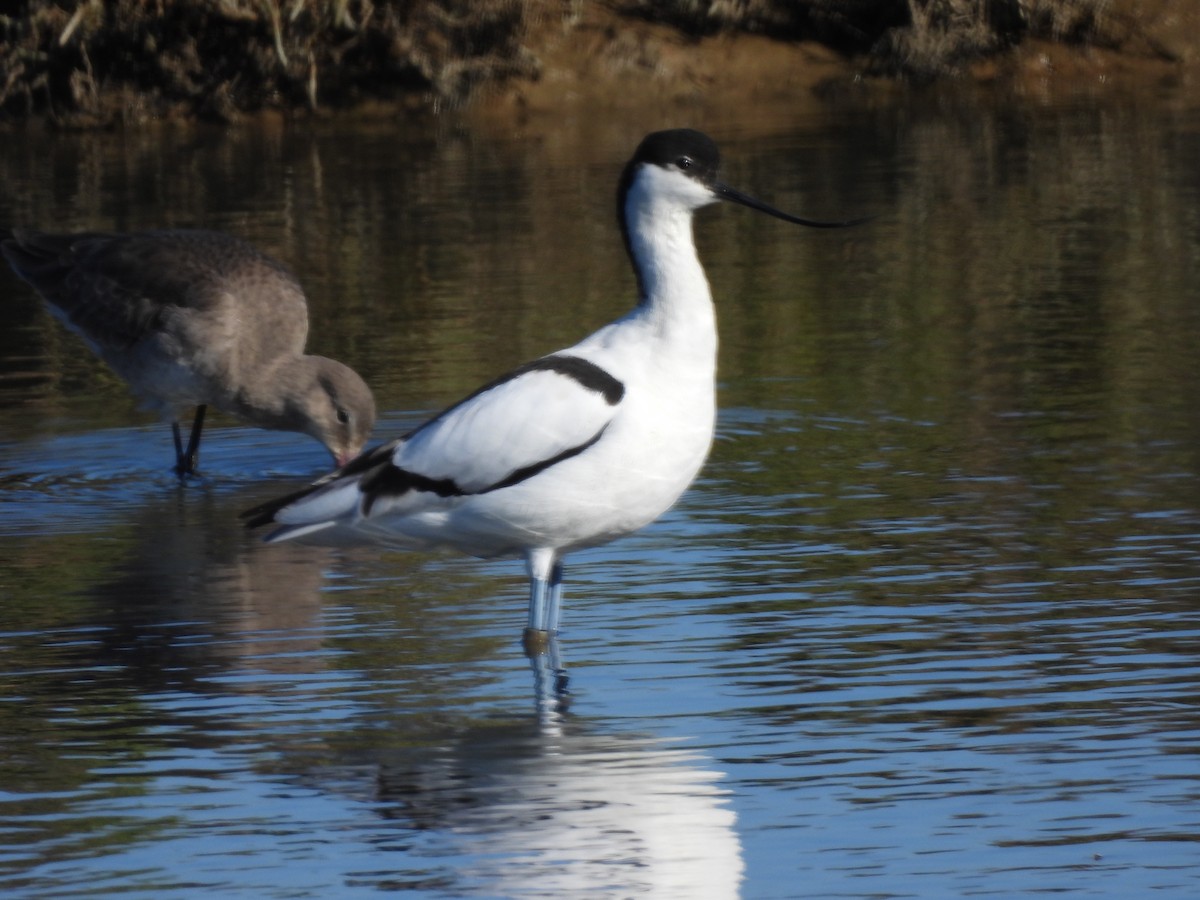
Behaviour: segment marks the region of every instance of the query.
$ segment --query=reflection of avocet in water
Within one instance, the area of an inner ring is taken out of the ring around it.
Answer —
[[[415,824],[413,839],[405,841],[404,868],[419,868],[437,880],[449,879],[448,896],[607,898],[643,896],[661,900],[715,900],[738,897],[744,866],[735,815],[708,761],[691,751],[632,736],[582,734],[569,722],[562,734],[550,735],[536,730],[480,729],[440,753],[387,762],[379,774],[379,795],[385,815]]]
[[[403,437],[375,449],[308,488],[246,512],[250,525],[279,524],[270,541],[314,536],[327,541],[371,541],[403,547],[447,545],[480,557],[520,554],[526,560],[530,579],[529,630],[537,640],[558,630],[564,556],[574,550],[602,544],[646,526],[674,504],[699,471],[712,441],[715,414],[716,320],[710,289],[692,237],[694,211],[720,200],[733,201],[793,223],[820,226],[847,224],[816,222],[787,215],[718,181],[719,150],[706,135],[682,128],[647,135],[625,168],[618,191],[618,221],[636,274],[639,293],[636,309],[570,348],[540,358],[487,385]]]

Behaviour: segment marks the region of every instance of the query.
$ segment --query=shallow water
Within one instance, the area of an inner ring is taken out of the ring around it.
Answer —
[[[0,649],[0,889],[13,896],[322,897],[402,892],[417,897],[744,897],[1193,896],[1200,887],[1200,460],[1198,118],[1164,106],[988,107],[938,98],[806,119],[697,121],[723,144],[728,182],[805,216],[878,215],[855,231],[809,233],[734,207],[701,213],[696,232],[718,301],[723,341],[718,442],[701,479],[674,510],[645,532],[569,560],[562,652],[570,693],[566,710],[538,710],[535,671],[519,647],[526,588],[517,562],[264,545],[237,527],[237,512],[325,470],[323,450],[303,437],[258,432],[218,420],[201,453],[205,479],[179,488],[169,470],[170,439],[7,272],[0,273]],[[610,214],[616,174],[648,123],[573,123],[553,133],[497,136],[386,125],[40,138],[0,148],[0,220],[75,229],[197,224],[239,232],[292,264],[311,293],[314,349],[354,364],[377,389],[385,438],[515,363],[568,344],[626,308],[633,287]]]

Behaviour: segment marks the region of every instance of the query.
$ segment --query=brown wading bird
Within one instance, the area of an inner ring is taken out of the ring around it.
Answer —
[[[340,467],[360,452],[374,426],[375,408],[371,390],[353,370],[334,360],[304,353],[308,329],[307,305],[301,286],[287,268],[236,237],[212,231],[172,230],[120,233],[46,234],[18,229],[0,247],[12,269],[45,299],[51,311],[123,379],[147,407],[172,424],[179,478],[195,473],[205,412],[209,405],[258,427],[307,433],[322,443]],[[182,413],[196,408],[188,443],[183,445],[179,423]]]

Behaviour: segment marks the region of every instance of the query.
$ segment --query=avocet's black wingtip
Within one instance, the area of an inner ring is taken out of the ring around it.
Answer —
[[[243,511],[237,514],[246,529],[254,529],[275,523],[275,515],[286,506],[302,497],[311,491],[311,487],[261,504]]]

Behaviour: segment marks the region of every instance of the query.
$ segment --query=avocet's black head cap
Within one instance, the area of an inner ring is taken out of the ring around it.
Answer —
[[[868,221],[870,217],[839,221],[814,220],[791,215],[741,192],[717,180],[720,158],[717,146],[710,137],[694,129],[672,129],[651,133],[644,138],[624,171],[618,193],[618,205],[622,204],[639,165],[647,163],[664,167],[673,166],[710,189],[716,199],[731,201],[795,224],[819,228],[832,228],[856,225]],[[623,211],[619,208],[618,217],[622,222]]]
[[[714,141],[706,135],[693,129],[673,129],[651,133],[642,140],[630,163],[632,167],[644,162],[665,167],[672,165],[704,184],[712,185],[715,180],[720,161],[719,151]]]
[[[623,205],[636,173],[644,163],[664,167],[674,166],[710,189],[714,186],[719,165],[719,152],[714,141],[706,135],[693,129],[673,129],[651,133],[644,138],[624,169],[617,191],[618,219],[624,228],[624,214]]]

